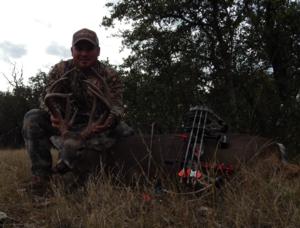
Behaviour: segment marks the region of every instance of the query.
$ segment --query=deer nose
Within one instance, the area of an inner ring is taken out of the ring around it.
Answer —
[[[59,159],[56,165],[53,169],[54,174],[55,173],[64,174],[72,170],[73,167],[71,165],[68,161],[65,161],[61,159]]]

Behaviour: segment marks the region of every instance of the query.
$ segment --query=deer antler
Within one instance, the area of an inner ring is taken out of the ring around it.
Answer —
[[[65,135],[69,130],[69,129],[73,124],[78,110],[75,111],[71,117],[72,108],[71,107],[71,99],[72,93],[64,93],[56,92],[58,86],[66,80],[68,79],[66,75],[72,71],[70,71],[65,74],[58,80],[52,84],[49,88],[48,93],[45,97],[45,104],[49,109],[54,118],[58,120],[59,124],[58,128],[61,134],[61,135]],[[98,127],[104,124],[109,115],[108,114],[111,109],[111,103],[109,99],[105,97],[102,91],[93,84],[87,80],[81,81],[86,85],[87,93],[88,91],[93,100],[88,122],[86,127],[80,132],[80,137],[84,139],[89,137],[92,133],[97,132],[97,127]],[[97,105],[99,101],[105,106],[105,110],[95,121],[96,109]],[[58,99],[66,101],[65,106],[64,115],[62,115],[61,111],[58,107]]]
[[[56,81],[49,87],[48,92],[45,97],[44,100],[45,105],[47,106],[53,117],[57,119],[59,123],[59,127],[58,128],[61,134],[61,135],[65,135],[68,131],[69,127],[73,124],[77,111],[73,114],[72,118],[70,118],[71,108],[71,102],[70,98],[72,94],[70,93],[66,93],[56,92],[58,86],[65,82],[67,79],[66,75],[73,71],[75,69],[71,69],[73,70],[68,71],[64,74],[63,74],[61,78]],[[65,110],[63,118],[61,111],[58,107],[57,99],[64,100],[66,100]]]
[[[61,134],[61,135],[65,135],[67,133],[69,128],[73,125],[74,120],[77,113],[77,109],[73,114],[71,118],[70,119],[71,109],[71,103],[70,98],[72,94],[56,93],[48,93],[45,97],[45,101],[44,99],[45,104],[49,109],[54,118],[56,118],[59,122],[59,128],[58,128]],[[64,117],[62,115],[60,110],[59,110],[55,101],[58,99],[64,99],[66,100],[66,104],[65,108]]]
[[[93,102],[92,107],[87,126],[86,127],[80,134],[82,138],[87,138],[93,133],[97,131],[97,126],[103,125],[107,119],[108,117],[108,113],[110,112],[111,108],[111,104],[109,100],[105,97],[102,91],[93,84],[86,80],[83,81],[85,82],[87,86],[87,90],[90,92],[93,97]],[[94,121],[95,114],[96,112],[97,100],[98,100],[106,106],[106,111],[105,111],[99,116],[97,120]]]

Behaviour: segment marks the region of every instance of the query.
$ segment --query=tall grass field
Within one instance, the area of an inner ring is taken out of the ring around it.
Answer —
[[[300,227],[300,177],[288,178],[282,172],[274,172],[267,176],[261,174],[265,171],[263,166],[249,169],[243,168],[220,188],[211,187],[205,191],[196,194],[179,191],[174,187],[169,187],[168,191],[159,194],[155,192],[153,187],[140,185],[130,186],[114,181],[114,177],[108,175],[100,174],[91,178],[84,189],[79,189],[71,193],[65,193],[63,184],[59,182],[51,182],[53,194],[46,198],[34,198],[23,186],[30,178],[30,162],[25,150],[2,150],[0,154],[0,211],[7,215],[6,219],[1,220],[0,227],[85,227],[215,227]]]

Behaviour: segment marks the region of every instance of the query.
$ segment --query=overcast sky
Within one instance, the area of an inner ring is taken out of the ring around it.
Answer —
[[[41,70],[47,73],[51,66],[63,59],[67,59],[71,57],[70,52],[71,42],[73,33],[78,30],[85,27],[94,30],[98,35],[101,48],[100,60],[109,58],[111,64],[120,64],[122,60],[128,53],[128,51],[120,52],[121,48],[121,40],[112,37],[111,33],[117,30],[106,30],[100,27],[102,17],[109,14],[108,10],[105,6],[106,0],[0,0],[0,10],[0,90],[6,91],[8,87],[7,81],[3,75],[10,76],[12,71],[13,63],[15,63],[18,69],[23,69],[23,74],[25,79],[35,75]]]

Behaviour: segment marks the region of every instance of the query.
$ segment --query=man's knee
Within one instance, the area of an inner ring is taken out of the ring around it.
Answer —
[[[22,132],[25,139],[38,138],[42,137],[44,136],[46,131],[49,124],[49,118],[47,112],[39,109],[32,109],[25,114],[23,123],[23,127]]]

